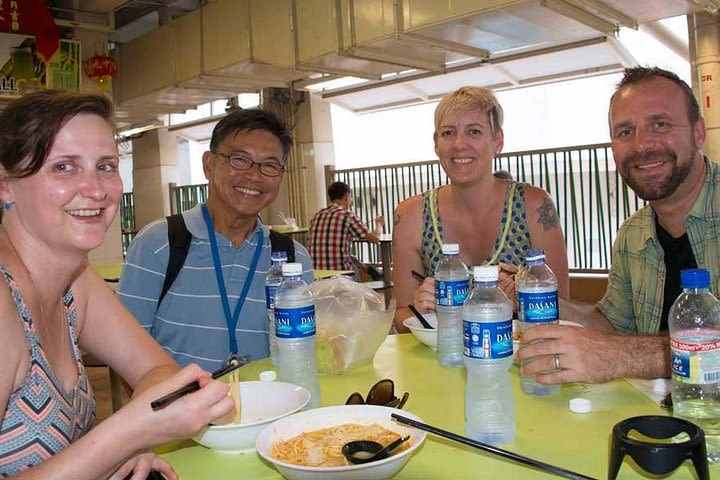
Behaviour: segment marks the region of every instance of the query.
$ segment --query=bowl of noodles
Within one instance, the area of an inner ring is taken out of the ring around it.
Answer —
[[[282,475],[290,480],[337,479],[377,480],[391,478],[399,472],[425,440],[426,432],[393,421],[390,414],[399,410],[388,407],[368,405],[342,405],[314,409],[294,414],[276,421],[263,429],[256,439],[256,451],[264,459],[273,464]],[[350,464],[341,453],[342,445],[353,440],[373,440],[385,445],[400,437],[410,434],[410,439],[385,459],[358,465]],[[404,416],[420,421],[419,417],[408,412],[403,412]]]
[[[302,387],[288,383],[272,381],[247,381],[234,383],[239,389],[239,411],[235,409],[234,416],[230,415],[217,420],[217,424],[207,426],[192,438],[196,442],[220,453],[233,454],[246,453],[254,451],[256,438],[259,432],[269,424],[274,421],[298,411],[306,405],[310,398],[310,393]]]

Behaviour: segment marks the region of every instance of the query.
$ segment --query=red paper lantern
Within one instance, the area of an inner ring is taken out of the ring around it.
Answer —
[[[84,71],[86,75],[96,81],[99,87],[102,91],[106,91],[109,86],[109,81],[117,75],[117,63],[113,58],[108,56],[97,55],[90,58],[84,62]]]

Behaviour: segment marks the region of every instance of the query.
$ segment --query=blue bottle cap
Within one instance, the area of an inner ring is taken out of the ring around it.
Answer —
[[[526,251],[525,255],[525,259],[527,263],[537,263],[542,260],[543,262],[545,259],[545,253],[543,249],[535,249],[531,248]]]
[[[710,284],[710,275],[708,269],[685,269],[681,271],[681,285],[683,289],[692,288],[709,288]]]

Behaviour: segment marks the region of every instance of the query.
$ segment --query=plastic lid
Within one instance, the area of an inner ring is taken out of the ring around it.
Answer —
[[[443,254],[459,254],[459,244],[458,244],[447,243],[442,245],[441,250]]]
[[[592,411],[592,404],[590,400],[583,398],[574,398],[569,401],[569,408],[571,412],[578,413],[588,413]]]
[[[531,262],[536,262],[541,260],[545,260],[545,253],[543,249],[529,249],[526,251],[525,258],[526,262],[530,263]]]
[[[685,269],[681,271],[681,285],[683,289],[692,288],[709,288],[710,284],[710,275],[708,269]]]
[[[482,266],[477,266],[473,267],[473,278],[475,282],[497,282],[499,274],[497,266],[484,265]]]
[[[282,265],[282,272],[284,276],[302,275],[302,263],[286,263]]]
[[[287,252],[283,251],[275,251],[271,253],[271,260],[274,261],[278,261],[287,260]]]
[[[277,378],[277,372],[273,370],[268,370],[270,371],[264,371],[260,372],[259,376],[259,380],[265,382],[271,381],[275,381]]]

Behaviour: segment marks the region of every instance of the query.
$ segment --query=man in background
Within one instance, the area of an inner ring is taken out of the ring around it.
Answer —
[[[360,239],[373,243],[378,243],[384,220],[382,216],[375,217],[375,229],[371,231],[350,208],[352,201],[352,192],[347,184],[338,181],[331,184],[328,189],[330,205],[316,213],[311,221],[309,231],[309,251],[315,269],[330,270],[354,270],[356,266],[363,269],[362,264],[351,256],[350,251],[353,240]]]

